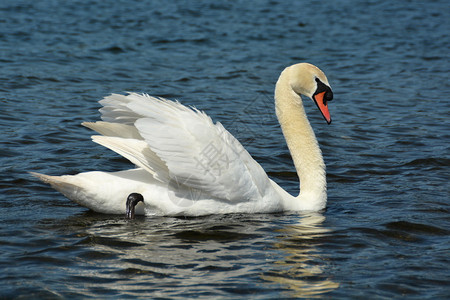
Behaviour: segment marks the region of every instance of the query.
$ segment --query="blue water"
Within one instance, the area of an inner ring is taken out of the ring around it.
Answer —
[[[51,298],[106,297],[257,299],[280,298],[444,299],[450,297],[449,140],[449,6],[448,1],[237,1],[221,3],[214,1],[22,1],[4,0],[0,4],[0,298]],[[230,215],[195,218],[161,218],[141,217],[129,222],[123,216],[99,215],[75,204],[29,175],[28,171],[59,175],[95,170],[111,171],[131,168],[130,162],[90,141],[91,132],[79,123],[99,120],[98,100],[112,92],[137,91],[170,98],[206,111],[216,121],[222,122],[243,144],[276,182],[293,194],[298,193],[298,179],[273,111],[273,88],[283,67],[306,60],[325,70],[336,97],[330,104],[333,123],[328,127],[313,104],[306,103],[308,115],[318,137],[327,166],[328,208],[324,213],[309,214]]]

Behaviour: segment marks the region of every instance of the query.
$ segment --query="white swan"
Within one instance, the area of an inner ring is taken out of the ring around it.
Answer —
[[[144,201],[136,206],[136,214],[157,215],[182,215],[193,216],[230,213],[267,213],[283,211],[317,211],[325,208],[327,201],[325,167],[320,148],[305,113],[300,94],[307,96],[315,102],[329,125],[331,120],[327,104],[334,97],[325,74],[315,66],[305,63],[299,63],[286,68],[280,75],[275,87],[275,106],[277,115],[300,180],[300,194],[296,197],[289,194],[267,176],[262,168],[233,136],[219,123],[214,124],[206,114],[193,108],[188,108],[177,102],[133,93],[126,95],[113,94],[100,101],[103,106],[100,110],[103,121],[82,124],[103,135],[92,137],[93,141],[113,150],[135,164],[138,168],[116,172],[88,172],[75,175],[51,176],[35,173],[31,174],[47,183],[70,199],[97,212],[113,214],[124,214],[127,196],[132,193],[142,194]]]

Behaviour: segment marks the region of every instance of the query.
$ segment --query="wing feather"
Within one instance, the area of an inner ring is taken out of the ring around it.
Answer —
[[[107,147],[127,158],[132,162],[148,171],[161,180],[175,181],[180,185],[187,186],[208,193],[213,197],[233,202],[260,200],[271,185],[270,181],[263,169],[250,155],[238,141],[219,123],[214,124],[210,117],[203,112],[196,109],[184,106],[178,102],[134,93],[125,96],[113,94],[100,101],[103,106],[100,110],[103,122],[90,123],[86,126],[110,137],[93,137],[94,141]],[[167,169],[165,174],[162,165]],[[137,133],[129,129],[133,127]]]
[[[134,126],[125,124],[100,121],[95,122],[83,122],[82,125],[105,136],[128,138],[134,139],[143,140],[138,131]]]
[[[105,136],[92,136],[93,141],[105,147],[110,149],[126,158],[139,167],[143,168],[148,172],[153,175],[153,177],[161,182],[168,182],[169,177],[168,174],[168,169],[165,163],[151,150],[146,142],[142,140]]]

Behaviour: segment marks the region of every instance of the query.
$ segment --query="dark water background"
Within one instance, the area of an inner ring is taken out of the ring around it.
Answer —
[[[257,299],[303,297],[382,299],[445,299],[450,297],[449,136],[449,1],[237,1],[221,3],[214,1],[0,1],[0,298],[142,297],[147,298],[245,298]],[[325,70],[336,96],[330,107],[334,123],[327,126],[313,104],[305,103],[327,163],[329,193],[328,210],[320,214],[230,215],[195,218],[138,218],[130,223],[121,216],[100,215],[81,208],[27,174],[27,170],[57,175],[94,170],[110,171],[131,168],[129,162],[90,141],[90,132],[79,123],[98,120],[98,100],[112,92],[137,91],[176,99],[204,110],[236,135],[276,182],[294,194],[298,193],[298,179],[273,112],[273,88],[279,74],[284,67],[305,60]]]

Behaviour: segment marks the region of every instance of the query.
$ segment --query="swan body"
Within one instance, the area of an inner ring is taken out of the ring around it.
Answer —
[[[140,193],[144,200],[136,206],[135,214],[158,215],[179,215],[194,216],[231,213],[267,213],[285,211],[320,210],[325,208],[327,196],[326,191],[325,165],[316,139],[305,113],[300,94],[310,97],[318,106],[327,122],[331,123],[327,103],[333,96],[327,79],[323,72],[311,64],[301,63],[286,68],[281,74],[275,87],[275,110],[300,179],[300,194],[295,198],[270,179],[262,168],[233,136],[219,123],[213,123],[210,117],[194,108],[188,108],[177,102],[134,93],[126,95],[113,94],[100,101],[102,120],[94,123],[86,122],[82,124],[100,134],[92,137],[93,141],[115,151],[137,166],[133,169],[116,172],[87,172],[74,175],[52,176],[36,173],[31,174],[47,183],[73,201],[98,212],[112,214],[124,214],[127,196],[132,193]]]

